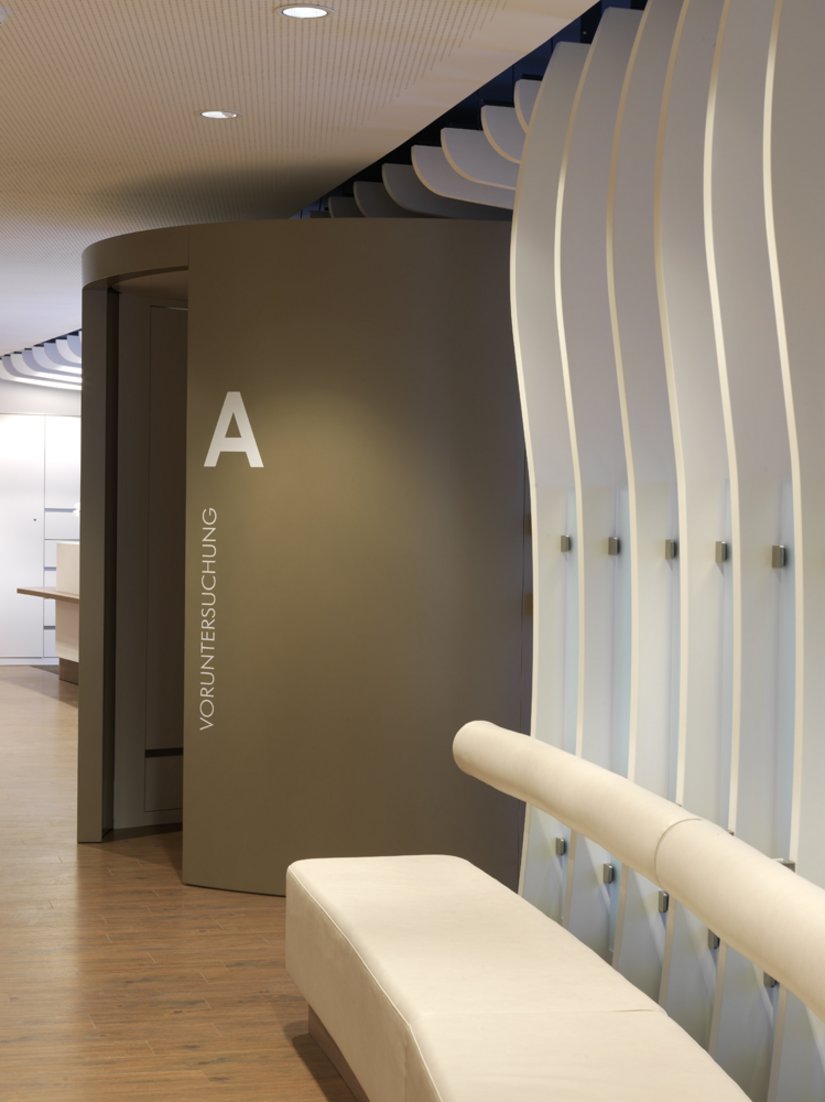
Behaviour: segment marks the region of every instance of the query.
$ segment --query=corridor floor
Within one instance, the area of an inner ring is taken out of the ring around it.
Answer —
[[[79,847],[75,841],[75,797],[77,688],[59,681],[55,674],[31,667],[0,666],[0,1102],[131,1100],[235,1100],[239,1102],[351,1102],[351,1094],[306,1032],[306,1006],[284,970],[283,899],[187,887],[180,882],[180,832],[168,832]]]

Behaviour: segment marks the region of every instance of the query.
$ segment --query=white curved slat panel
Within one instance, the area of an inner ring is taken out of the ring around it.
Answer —
[[[812,1099],[825,1098],[825,1024],[808,1010],[802,1002],[784,988],[780,988],[777,1001],[773,1057],[767,1102],[808,1102]]]
[[[764,105],[769,50],[775,0],[726,0],[717,44],[706,143],[705,199],[708,264],[730,475],[732,607],[732,740],[728,826],[747,842],[772,856],[787,856],[789,844],[790,772],[783,777],[777,763],[791,760],[793,739],[792,712],[788,709],[792,679],[780,675],[794,639],[780,636],[793,600],[793,565],[771,569],[771,546],[792,544],[792,532],[783,529],[783,495],[790,478],[790,458],[770,276],[763,183]],[[759,969],[726,946],[721,947],[709,1051],[752,1098],[766,1098],[773,1038],[774,1005]]]
[[[22,375],[26,375],[39,377],[45,373],[38,362],[34,359],[31,349],[25,349],[21,351],[11,353],[13,368]]]
[[[417,217],[414,213],[397,204],[389,195],[384,185],[380,182],[356,181],[353,186],[353,197],[363,217],[378,218]]]
[[[629,617],[629,588],[626,471],[612,338],[607,273],[607,217],[614,132],[626,70],[641,19],[639,13],[610,8],[603,16],[586,61],[568,129],[557,208],[555,263],[555,286],[576,495],[579,596],[577,722],[577,753],[597,763],[624,773],[627,760]],[[599,847],[579,837],[571,848],[571,868],[566,887],[565,922],[582,940],[607,957],[615,883],[608,897],[602,882],[602,865],[610,859]],[[620,554],[608,555],[608,539],[620,540]]]
[[[621,417],[628,478],[631,543],[629,550],[633,585],[630,727],[628,777],[661,795],[672,797],[673,741],[668,733],[672,727],[671,650],[675,574],[679,559],[665,560],[665,539],[676,537],[674,510],[676,474],[655,270],[655,244],[651,212],[653,208],[659,110],[683,0],[651,0],[643,17],[624,92],[624,101],[613,148],[613,183],[609,211],[609,266],[611,315]]]
[[[80,354],[80,339],[78,336],[75,342],[70,342],[68,337],[56,337],[54,342],[58,355],[61,355],[67,364],[77,364],[78,366],[83,364],[83,358]]]
[[[82,374],[82,365],[76,357],[68,358],[60,352],[57,341],[47,341],[40,347],[45,355],[52,364],[66,368],[71,368],[78,376]]]
[[[707,929],[679,903],[671,903],[667,912],[664,955],[662,962],[662,976],[659,1000],[666,1010],[698,1042],[707,1048],[710,1037],[710,1029],[717,977],[718,953],[709,948]]]
[[[514,199],[514,191],[507,189],[476,183],[460,175],[447,160],[442,148],[424,146],[413,146],[411,155],[412,165],[421,182],[433,192],[446,198],[512,210]]]
[[[817,45],[825,28],[825,7],[811,0],[778,3],[771,67],[769,132],[766,137],[767,200],[773,284],[780,338],[780,357],[788,416],[794,490],[794,545],[797,587],[796,672],[796,733],[791,852],[802,874],[825,886],[825,801],[821,798],[825,775],[825,677],[825,574],[821,566],[825,544],[825,435],[822,430],[822,413],[825,408],[825,380],[821,366],[825,335],[825,312],[822,308],[822,287],[825,280],[825,212],[822,199],[825,182],[825,144],[821,140],[821,105],[815,91],[819,86]]]
[[[705,247],[703,188],[704,143],[711,72],[723,0],[689,0],[685,7],[663,113],[656,211],[657,265],[670,405],[672,413],[679,494],[681,601],[679,755],[676,800],[715,822],[726,822],[728,788],[719,768],[720,748],[730,745],[730,724],[724,718],[724,674],[729,668],[720,644],[724,627],[722,615],[729,566],[715,562],[715,542],[730,539],[725,527],[728,508],[726,446]]]
[[[44,371],[31,355],[31,349],[9,353],[10,371],[22,378],[33,378],[58,381],[71,381],[60,375],[56,371],[52,373]]]
[[[779,632],[781,591],[792,597],[793,566],[771,570],[771,546],[791,544],[791,533],[781,530],[782,493],[790,478],[790,457],[764,215],[763,158],[764,100],[769,48],[775,0],[726,0],[723,30],[717,49],[717,76],[712,87],[708,137],[709,170],[706,174],[708,256],[726,435],[730,459],[732,536],[731,561],[734,593],[731,788],[729,826],[746,841],[773,856],[788,857],[789,821],[777,819],[776,810],[789,810],[789,800],[775,792],[777,756],[791,752],[793,732],[783,721],[778,674],[781,662]]]
[[[71,354],[77,357],[77,362],[82,362],[82,338],[80,332],[68,334],[63,338],[57,338],[58,347],[62,354],[66,355],[67,359],[71,359]],[[65,339],[66,348],[62,347]]]
[[[652,222],[659,111],[683,0],[650,0],[643,17],[626,78],[614,142],[608,218],[608,270],[613,340],[628,480],[629,548],[631,614],[628,777],[663,796],[673,797],[677,692],[675,635],[678,630],[678,559],[665,559],[665,540],[676,537],[676,476],[655,272],[655,248]],[[666,922],[659,910],[658,887],[636,872],[627,869],[621,882],[613,962],[615,967],[655,999],[659,994]]]
[[[522,406],[531,500],[533,577],[533,671],[531,734],[543,742],[573,750],[575,743],[576,673],[576,555],[560,551],[560,537],[566,533],[576,540],[573,476],[557,318],[554,308],[554,263],[555,207],[569,118],[588,47],[565,43],[554,49],[533,113],[516,191],[511,252],[511,295],[516,358]],[[528,806],[522,860],[521,889],[526,898],[556,919],[560,918],[567,861],[555,854],[555,839],[569,835],[554,818]]]
[[[599,764],[615,768],[626,759],[626,718],[616,717],[610,705],[615,688],[611,676],[610,633],[603,628],[612,611],[615,567],[627,556],[608,556],[607,539],[613,533],[616,516],[616,491],[626,484],[625,460],[613,350],[607,279],[606,227],[614,128],[626,69],[640,21],[638,13],[611,8],[604,14],[586,62],[568,132],[563,168],[564,177],[557,204],[556,297],[562,343],[562,357],[579,517],[579,567],[584,571],[580,593],[580,653],[577,752]]]
[[[778,989],[766,986],[764,972],[755,964],[723,942],[718,951],[718,968],[708,1050],[713,1057],[752,1099],[764,1102],[767,1096],[771,1067],[776,1007]]]
[[[390,198],[400,206],[415,214],[430,217],[445,217],[465,219],[485,219],[504,220],[510,217],[509,212],[477,204],[448,199],[436,194],[423,184],[411,165],[395,164],[383,164],[382,169],[382,180]]]
[[[481,123],[483,132],[493,149],[501,156],[518,164],[522,159],[526,135],[517,117],[515,108],[493,105],[484,105],[481,109]]]
[[[495,151],[482,131],[452,128],[442,128],[441,133],[441,146],[447,160],[458,174],[469,180],[477,183],[515,191],[518,172],[518,166]]]
[[[531,116],[540,90],[541,81],[527,78],[523,78],[516,81],[514,93],[514,107],[517,119],[525,133],[529,130]]]
[[[328,212],[330,217],[335,218],[359,218],[363,216],[354,199],[346,196],[331,196],[328,201]]]
[[[18,382],[23,381],[18,373],[12,367],[10,356],[7,354],[0,358],[0,377],[10,382]]]
[[[80,382],[80,378],[75,370],[58,367],[47,362],[48,366],[44,366],[42,362],[42,349],[40,356],[36,347],[27,349],[19,353],[15,362],[16,367],[23,372],[22,364],[25,364],[26,373],[48,381],[78,383]]]
[[[55,361],[48,353],[44,345],[36,345],[24,352],[30,366],[41,373],[53,376],[70,376],[75,379],[82,373],[82,369],[75,365],[67,365],[59,360]]]
[[[10,382],[63,389],[79,390],[81,387],[80,382],[73,382],[51,381],[41,377],[21,374],[14,365],[11,353],[0,358],[0,377]]]
[[[730,592],[729,563],[715,561],[715,543],[730,544],[727,458],[704,235],[704,153],[710,82],[724,0],[686,0],[674,41],[661,113],[654,215],[657,278],[678,484],[680,579],[679,700],[676,801],[712,821],[727,822],[730,733]],[[717,958],[708,950],[707,931],[678,904],[669,910],[660,999],[670,1014],[700,1043],[708,1044]]]
[[[821,45],[825,31],[825,7],[816,0],[777,0],[769,57],[765,141],[766,205],[771,273],[791,455],[794,535],[792,549],[795,571],[795,622],[794,747],[790,851],[800,874],[825,887],[825,801],[821,798],[825,771],[825,677],[825,572],[822,565],[825,546],[825,437],[822,426],[825,392],[822,361],[825,333],[822,288],[825,281],[825,144],[821,139]],[[800,1102],[821,1095],[825,1081],[825,1025],[791,998],[781,999],[778,1011],[770,1096],[772,1102]]]

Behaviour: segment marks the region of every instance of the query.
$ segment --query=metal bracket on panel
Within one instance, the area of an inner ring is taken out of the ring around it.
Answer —
[[[608,538],[608,555],[612,556],[616,556],[620,554],[620,541],[619,537],[612,536]]]
[[[604,863],[603,866],[602,875],[603,883],[607,885],[613,883],[615,879],[615,866],[611,863]]]
[[[560,538],[560,550],[564,553],[571,551],[572,547],[572,537],[569,535],[562,535]]]
[[[786,554],[786,549],[784,545],[773,545],[771,551],[771,565],[773,569],[780,569],[785,567],[787,559]]]
[[[720,937],[709,929],[707,937],[708,946],[709,950],[714,951],[719,949],[720,945]]]
[[[665,539],[665,559],[669,561],[675,560],[678,555],[678,541],[674,539]]]
[[[555,840],[555,853],[557,857],[562,857],[566,855],[567,851],[567,839],[561,836],[557,836]]]
[[[669,893],[663,889],[658,892],[658,910],[660,914],[664,914],[668,912],[669,908]]]
[[[726,541],[716,541],[715,548],[715,560],[717,564],[721,564],[727,561],[728,557],[728,545]]]

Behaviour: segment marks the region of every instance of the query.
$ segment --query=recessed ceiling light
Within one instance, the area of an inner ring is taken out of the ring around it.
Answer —
[[[331,13],[333,9],[331,7],[314,3],[299,3],[293,4],[281,5],[278,9],[281,14],[288,17],[302,19],[312,19],[321,18]]]
[[[212,119],[233,119],[238,117],[239,113],[235,111],[224,109],[208,109],[200,112],[200,115],[205,118]]]

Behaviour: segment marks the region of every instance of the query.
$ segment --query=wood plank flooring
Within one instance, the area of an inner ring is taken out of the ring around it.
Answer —
[[[306,1006],[284,970],[284,900],[183,886],[180,880],[180,832],[172,832],[79,847],[75,842],[76,688],[39,669],[0,666],[0,1102],[122,1100],[232,1100],[236,1102],[353,1102],[348,1089],[307,1032]]]

